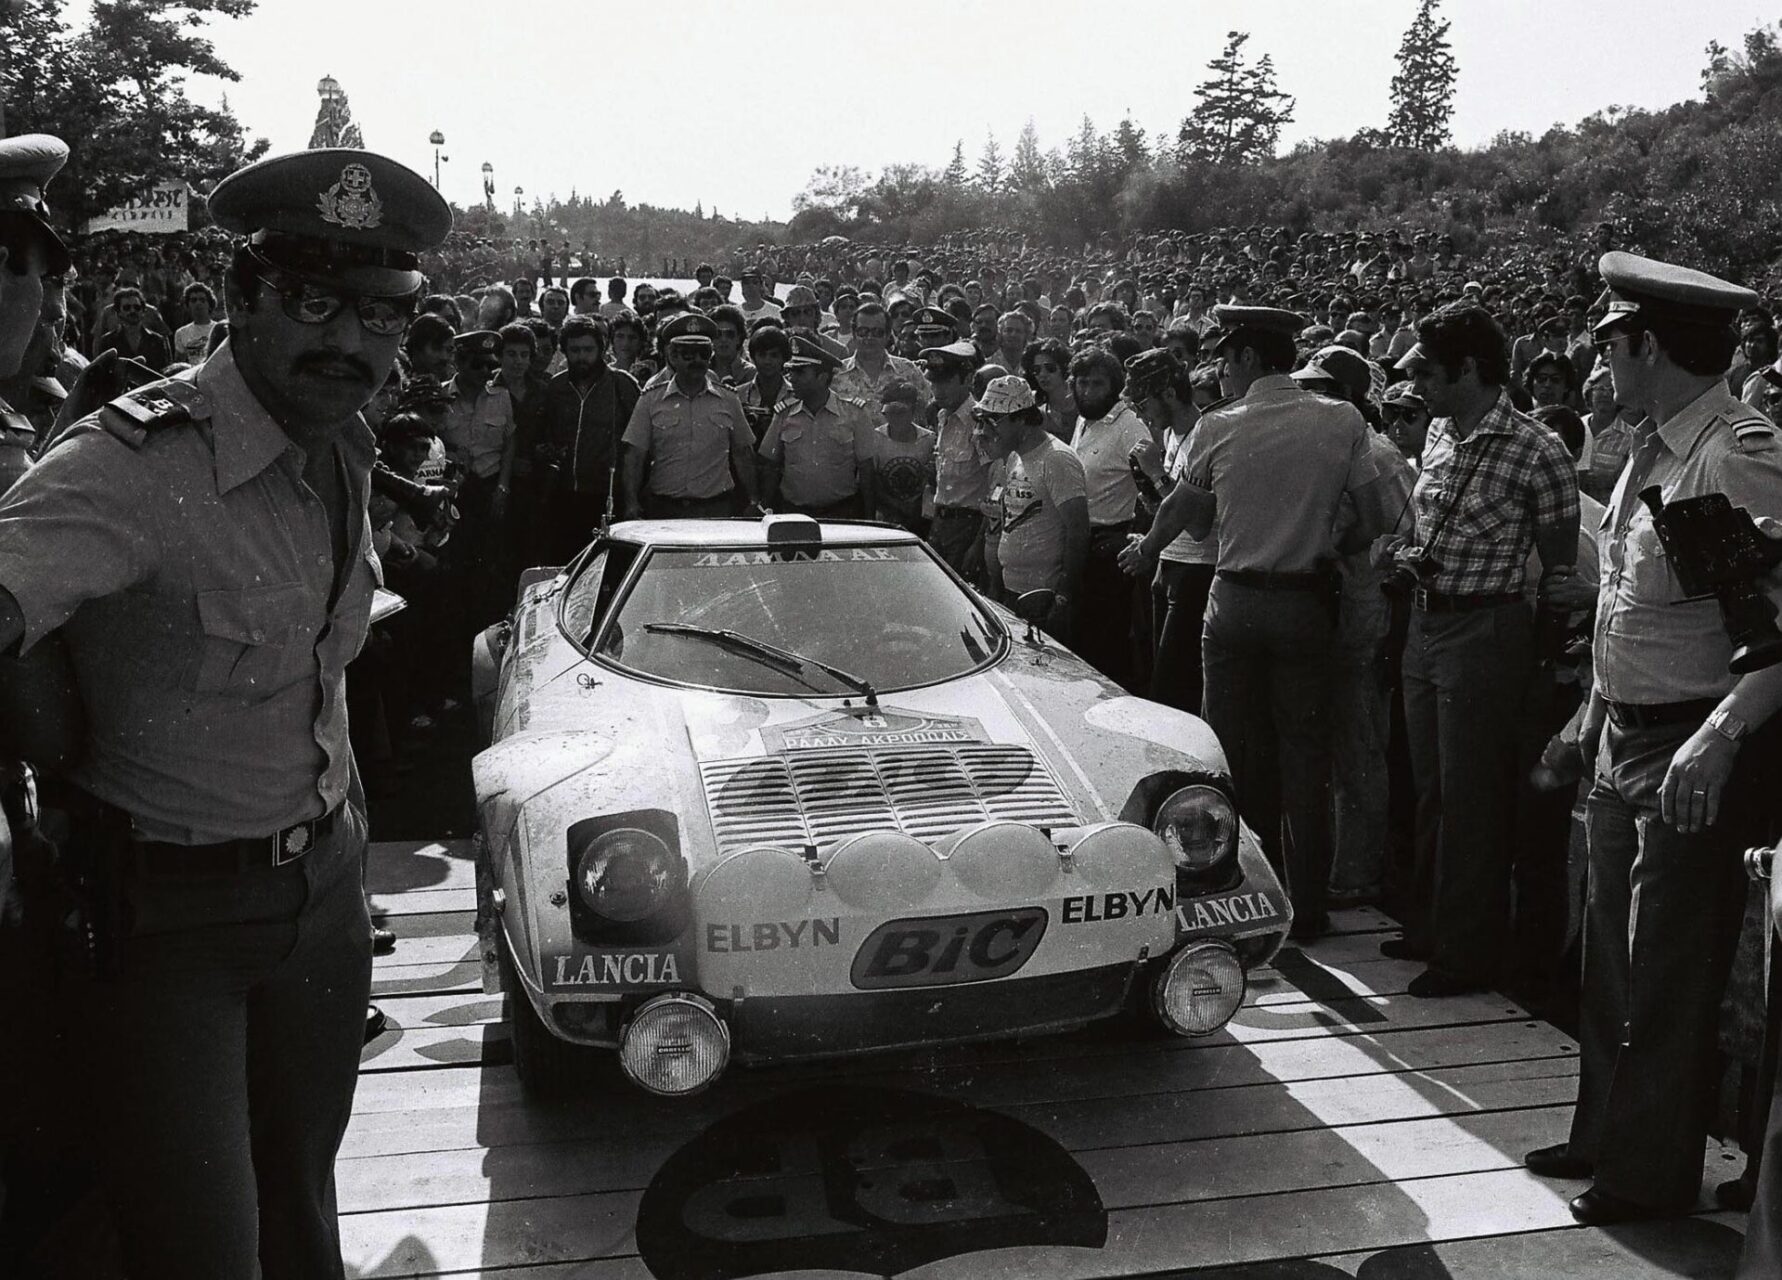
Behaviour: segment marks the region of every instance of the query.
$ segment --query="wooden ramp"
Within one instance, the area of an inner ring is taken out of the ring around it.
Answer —
[[[1381,959],[1376,944],[1393,926],[1370,909],[1338,913],[1337,932],[1254,976],[1247,1005],[1223,1033],[1194,1042],[1160,1039],[1124,1025],[1061,1037],[878,1058],[864,1063],[731,1072],[703,1096],[672,1104],[611,1083],[591,1083],[587,1099],[548,1108],[524,1101],[512,1069],[500,998],[481,994],[468,842],[374,844],[370,886],[401,942],[375,965],[374,992],[391,1028],[366,1048],[354,1116],[337,1166],[343,1247],[350,1276],[484,1275],[516,1280],[693,1280],[697,1277],[901,1275],[929,1280],[1190,1276],[1242,1280],[1519,1280],[1524,1277],[1600,1280],[1730,1276],[1742,1240],[1743,1216],[1706,1211],[1681,1221],[1606,1230],[1577,1228],[1565,1204],[1585,1184],[1542,1181],[1518,1166],[1525,1149],[1563,1139],[1576,1086],[1577,1044],[1499,995],[1416,1001],[1404,993],[1418,966]],[[1707,1150],[1705,1190],[1742,1169],[1741,1155]]]

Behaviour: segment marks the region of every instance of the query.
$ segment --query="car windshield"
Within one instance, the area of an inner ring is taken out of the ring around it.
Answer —
[[[854,696],[861,680],[881,692],[942,681],[979,668],[999,653],[1005,640],[1000,627],[918,544],[782,549],[657,549],[652,553],[614,617],[600,632],[596,656],[636,672],[678,683],[768,695]]]

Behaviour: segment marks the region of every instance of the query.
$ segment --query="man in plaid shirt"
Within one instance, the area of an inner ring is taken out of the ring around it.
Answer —
[[[1382,539],[1375,554],[1410,591],[1412,607],[1403,666],[1404,704],[1417,803],[1415,898],[1404,938],[1381,944],[1390,957],[1426,959],[1430,967],[1408,987],[1413,996],[1438,996],[1488,989],[1497,981],[1509,938],[1511,826],[1517,787],[1517,723],[1528,678],[1534,669],[1533,617],[1521,594],[1531,542],[1540,554],[1542,595],[1563,600],[1572,586],[1579,515],[1573,460],[1559,436],[1512,408],[1508,395],[1509,353],[1504,332],[1485,309],[1471,302],[1445,305],[1418,324],[1417,343],[1399,362],[1434,415],[1414,493],[1415,535]]]

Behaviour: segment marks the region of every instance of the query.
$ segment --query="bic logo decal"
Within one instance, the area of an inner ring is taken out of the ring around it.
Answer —
[[[953,1256],[1007,1247],[1104,1247],[1107,1236],[1107,1214],[1087,1173],[1054,1141],[1014,1119],[916,1093],[841,1085],[776,1097],[726,1117],[668,1158],[641,1198],[635,1230],[641,1261],[658,1280],[722,1280],[782,1272],[821,1271],[890,1276]]]
[[[1044,907],[1027,907],[970,914],[894,921],[876,928],[857,953],[851,969],[851,980],[857,988],[870,989],[962,984],[1006,977],[1018,971],[1033,956],[1046,930],[1048,917]]]

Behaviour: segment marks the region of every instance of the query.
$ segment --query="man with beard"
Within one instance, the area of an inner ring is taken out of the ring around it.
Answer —
[[[166,338],[145,326],[144,322],[147,305],[142,291],[134,286],[126,286],[114,291],[112,307],[118,319],[118,327],[95,347],[95,357],[115,348],[121,356],[138,361],[159,372],[172,362],[171,348]]]
[[[536,465],[547,508],[541,551],[544,563],[567,563],[589,540],[592,531],[609,510],[616,511],[619,504],[615,475],[619,437],[638,402],[639,388],[629,374],[611,367],[606,358],[610,337],[607,323],[598,317],[579,315],[566,318],[558,337],[566,364],[564,370],[550,379],[543,394]]]
[[[626,513],[652,518],[729,516],[739,509],[738,495],[751,506],[755,501],[755,443],[743,406],[735,393],[709,376],[715,324],[701,313],[677,315],[659,334],[671,378],[654,382],[639,398],[624,432],[623,481]]]
[[[1153,441],[1151,430],[1121,397],[1126,374],[1120,359],[1105,347],[1093,346],[1073,357],[1070,369],[1072,390],[1081,416],[1070,444],[1084,465],[1087,480],[1091,531],[1088,563],[1083,576],[1080,617],[1073,648],[1111,680],[1131,690],[1138,682],[1133,625],[1135,585],[1117,566],[1132,529],[1139,493],[1128,461],[1135,447]]]
[[[69,648],[87,715],[85,748],[69,773],[78,849],[107,851],[117,897],[114,971],[97,977],[77,967],[65,996],[71,1059],[128,1275],[342,1277],[333,1170],[357,1080],[371,970],[371,930],[360,885],[367,819],[345,722],[345,671],[367,634],[377,565],[366,511],[375,444],[359,413],[385,381],[423,284],[415,254],[444,241],[451,212],[425,178],[367,150],[317,150],[260,161],[221,181],[208,201],[215,222],[242,240],[228,276],[229,337],[199,368],[126,394],[68,429],[0,504],[0,653],[26,652],[57,631]],[[10,217],[17,186],[0,183]]]

